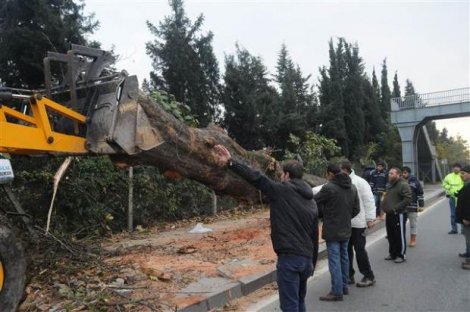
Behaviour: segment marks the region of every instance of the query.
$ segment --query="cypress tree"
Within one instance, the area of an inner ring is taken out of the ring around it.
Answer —
[[[392,97],[401,97],[401,93],[400,88],[398,81],[397,72],[395,72],[393,83],[393,86]]]
[[[359,55],[359,49],[357,44],[353,46],[345,42],[345,55],[347,72],[345,78],[344,98],[345,106],[345,124],[348,135],[348,140],[350,147],[350,154],[347,155],[350,159],[355,160],[360,158],[364,145],[365,120],[364,111],[365,97],[363,81],[364,71],[364,67],[362,59]]]
[[[346,71],[344,57],[344,45],[343,40],[339,40],[337,47],[335,48],[331,39],[329,45],[330,66],[328,70],[324,67],[320,69],[320,83],[319,87],[320,101],[320,117],[321,115],[320,131],[323,136],[336,139],[344,155],[349,155],[349,145],[345,121],[345,110],[343,94],[345,73]]]
[[[391,93],[388,83],[388,76],[387,78],[388,73],[387,69],[386,58],[385,58],[382,65],[381,78],[381,101],[380,99],[382,113],[384,120],[388,120],[389,118],[390,107]]]
[[[314,126],[315,104],[314,99],[314,95],[308,83],[309,76],[304,77],[300,67],[295,65],[290,57],[286,46],[282,45],[279,55],[276,69],[275,80],[277,83],[280,91],[279,106],[281,116],[278,132],[280,148],[285,150],[290,133],[304,140],[306,131]]]

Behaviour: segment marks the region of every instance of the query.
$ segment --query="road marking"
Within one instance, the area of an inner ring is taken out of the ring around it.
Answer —
[[[314,276],[309,278],[308,283],[309,285],[326,273],[329,272],[327,262],[327,257],[318,261]],[[279,300],[278,294],[269,297],[259,302],[248,307],[247,311],[259,311],[264,308],[270,305]],[[367,235],[367,239],[366,248],[368,248],[386,236],[386,231],[385,227],[384,227],[372,233]],[[426,214],[433,209],[446,198],[443,198],[438,200],[418,214],[418,217]]]

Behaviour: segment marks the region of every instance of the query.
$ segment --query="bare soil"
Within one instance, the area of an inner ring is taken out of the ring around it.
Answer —
[[[73,255],[49,254],[35,254],[41,259],[33,259],[31,263],[31,271],[33,275],[27,288],[27,296],[19,311],[174,311],[200,300],[204,294],[193,293],[189,294],[182,293],[182,289],[201,278],[221,276],[220,267],[227,264],[248,259],[254,262],[248,266],[240,266],[230,272],[233,279],[274,268],[275,264],[275,256],[270,239],[269,213],[267,209],[248,211],[237,211],[233,213],[223,213],[217,217],[182,221],[167,224],[163,226],[141,230],[130,235],[126,233],[117,234],[100,241],[96,250],[96,242],[78,242]],[[227,305],[224,310],[237,310],[250,304],[250,296]],[[204,226],[212,229],[212,232],[201,234],[188,233],[199,222],[203,222]],[[262,289],[254,298],[262,294],[267,295],[275,292],[275,284]]]

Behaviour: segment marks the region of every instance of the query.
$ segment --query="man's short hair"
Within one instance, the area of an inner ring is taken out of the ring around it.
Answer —
[[[340,173],[341,171],[340,167],[336,164],[331,163],[329,164],[328,165],[326,171],[335,174],[335,175]]]
[[[385,162],[383,161],[378,161],[377,164],[377,166],[380,165],[384,167],[385,167]]]
[[[462,167],[463,166],[459,163],[454,163],[456,164],[453,164],[452,168],[453,168],[457,167],[461,169]]]
[[[349,174],[350,173],[352,172],[351,163],[349,160],[343,160],[341,163],[341,168],[342,170],[346,170]]]
[[[405,166],[402,168],[402,172],[407,172],[411,174],[411,168],[407,166]]]
[[[294,178],[301,179],[303,175],[303,167],[298,160],[289,160],[285,162],[284,162],[282,166],[282,169],[284,173],[289,173],[289,178],[294,179]]]
[[[394,170],[400,175],[402,174],[402,172],[400,168],[394,166],[390,168],[389,171]]]

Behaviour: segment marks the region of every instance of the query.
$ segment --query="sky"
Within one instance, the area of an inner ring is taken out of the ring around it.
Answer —
[[[278,54],[282,44],[286,44],[293,61],[299,64],[304,74],[311,74],[310,84],[318,85],[319,67],[328,65],[328,40],[343,37],[349,42],[357,43],[368,74],[375,68],[379,78],[382,61],[387,58],[389,84],[391,88],[394,73],[397,72],[402,92],[407,78],[412,81],[417,92],[424,93],[470,87],[470,0],[452,1],[408,1],[400,0],[390,1],[374,0],[351,1],[341,0],[318,1],[310,0],[185,0],[185,11],[193,22],[200,13],[204,15],[203,32],[213,31],[213,46],[222,74],[225,55],[234,54],[236,42],[255,55],[262,58],[270,73],[274,73]],[[146,21],[156,25],[171,13],[167,0],[85,0],[85,13],[95,13],[96,19],[100,21],[100,27],[89,39],[99,40],[105,50],[113,46],[120,57],[116,67],[137,75],[140,82],[149,76],[151,69],[151,58],[146,54],[145,43],[155,39],[147,28]],[[438,128],[446,127],[452,136],[460,135],[470,143],[470,117],[436,121]]]

